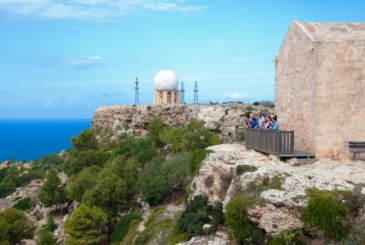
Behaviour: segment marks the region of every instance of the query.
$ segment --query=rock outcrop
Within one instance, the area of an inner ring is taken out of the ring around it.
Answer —
[[[332,190],[336,188],[340,188],[352,190],[356,187],[360,187],[362,196],[365,194],[365,187],[362,186],[365,181],[365,165],[363,161],[351,162],[339,162],[328,159],[322,159],[312,164],[298,166],[279,161],[275,156],[267,156],[252,150],[247,150],[244,145],[236,144],[224,144],[209,147],[207,148],[213,151],[203,162],[198,175],[194,178],[191,188],[193,192],[192,196],[204,194],[208,196],[211,204],[217,201],[222,201],[224,209],[233,196],[240,191],[245,190],[253,184],[262,185],[265,181],[269,182],[276,178],[280,178],[281,186],[277,189],[267,189],[260,194],[260,203],[248,211],[249,218],[267,232],[272,235],[277,235],[282,232],[301,228],[303,225],[299,218],[299,210],[306,206],[308,201],[304,198],[307,188],[314,187],[324,190]],[[247,172],[241,175],[236,175],[236,170],[239,165],[254,166],[258,170],[251,172]],[[212,184],[207,185],[207,178],[213,179]]]
[[[124,132],[129,133],[135,131],[144,132],[150,120],[155,116],[162,120],[164,124],[169,126],[184,125],[188,124],[192,119],[203,120],[206,127],[218,133],[223,142],[233,142],[235,139],[235,131],[244,126],[245,121],[244,116],[247,111],[251,111],[255,112],[262,111],[269,114],[273,114],[273,109],[261,106],[253,107],[248,104],[240,104],[234,104],[212,105],[199,105],[171,104],[149,105],[125,106],[108,106],[97,108],[93,116],[91,127],[94,130],[100,130],[108,132],[112,132],[114,137]]]

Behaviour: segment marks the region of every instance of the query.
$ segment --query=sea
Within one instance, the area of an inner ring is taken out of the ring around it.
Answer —
[[[0,163],[6,160],[15,159],[21,161],[30,161],[39,159],[44,155],[59,153],[72,147],[70,142],[70,138],[78,135],[83,129],[90,129],[91,119],[0,119]]]

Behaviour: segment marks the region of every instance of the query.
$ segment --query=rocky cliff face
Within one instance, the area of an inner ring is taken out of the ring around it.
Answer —
[[[193,119],[202,120],[205,122],[205,126],[219,134],[223,142],[231,142],[235,140],[235,131],[244,126],[244,114],[249,111],[257,112],[262,111],[267,114],[274,114],[273,108],[266,108],[262,106],[253,107],[247,104],[234,104],[212,105],[186,105],[182,104],[176,105],[171,104],[149,105],[125,106],[109,106],[97,108],[93,116],[91,127],[94,130],[100,130],[110,132],[115,136],[123,132],[128,132],[137,131],[144,132],[150,120],[155,116],[162,120],[166,126],[186,125]]]
[[[252,208],[248,213],[250,219],[271,235],[277,235],[284,231],[290,231],[298,228],[302,228],[303,224],[299,218],[299,210],[307,206],[307,202],[304,197],[306,193],[306,189],[313,187],[323,190],[332,190],[339,187],[345,189],[352,190],[359,188],[359,195],[365,195],[365,166],[363,161],[351,162],[339,162],[328,159],[322,159],[313,164],[301,165],[295,165],[294,162],[288,163],[280,161],[275,156],[268,156],[251,150],[247,150],[244,145],[236,144],[223,144],[206,148],[213,151],[202,163],[199,173],[192,182],[191,188],[193,192],[193,196],[198,195],[207,195],[211,203],[222,200],[224,209],[228,203],[237,192],[246,191],[254,185],[265,185],[265,183],[272,183],[275,179],[280,181],[280,185],[275,188],[268,188],[261,193],[259,204]],[[252,166],[256,168],[251,172],[247,172],[240,175],[236,172],[238,166]],[[207,185],[209,178],[213,180],[211,184]]]

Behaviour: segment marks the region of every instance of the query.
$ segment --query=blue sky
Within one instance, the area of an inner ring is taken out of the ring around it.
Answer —
[[[275,73],[273,59],[277,53],[288,29],[293,20],[308,22],[365,22],[365,0],[321,0],[280,0],[276,1],[244,0],[211,0],[207,1],[171,0],[118,0],[114,1],[102,0],[0,0],[0,89],[1,93],[0,106],[0,118],[91,118],[94,111],[99,106],[120,104],[133,105],[135,78],[139,78],[140,102],[144,104],[152,104],[153,79],[158,71],[165,69],[173,70],[185,87],[185,101],[192,104],[194,96],[194,82],[198,81],[199,95],[199,103],[237,101],[251,102],[274,99]]]

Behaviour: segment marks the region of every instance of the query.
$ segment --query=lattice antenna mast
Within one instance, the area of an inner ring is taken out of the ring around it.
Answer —
[[[196,81],[195,80],[194,91],[194,104],[198,104],[198,86]]]
[[[138,83],[138,78],[136,78],[135,85],[136,83],[135,92],[135,104],[138,105],[139,103],[139,89],[138,85],[139,81]]]
[[[184,104],[185,103],[184,94],[185,91],[184,86],[184,82],[181,82],[181,88],[180,92],[181,96],[181,100],[180,103]]]

